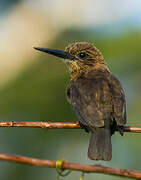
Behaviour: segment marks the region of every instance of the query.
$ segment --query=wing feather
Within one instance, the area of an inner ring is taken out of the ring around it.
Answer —
[[[112,106],[112,98],[110,88],[108,84],[108,79],[106,79],[103,75],[101,76],[96,76],[96,73],[95,76],[90,78],[86,78],[80,79],[72,83],[68,89],[70,90],[69,95],[70,93],[70,98],[69,98],[71,103],[80,123],[85,124],[83,125],[90,126],[101,127],[107,124],[109,124],[110,118],[111,120]]]
[[[113,99],[114,114],[114,118],[116,121],[118,125],[124,125],[126,122],[126,105],[125,94],[123,89],[121,85],[119,80],[115,77],[112,74],[111,76],[111,81],[110,79],[111,88]]]

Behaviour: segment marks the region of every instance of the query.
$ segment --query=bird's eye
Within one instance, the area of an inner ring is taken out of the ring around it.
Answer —
[[[78,58],[79,56],[82,60],[83,59],[87,57],[87,54],[84,52],[81,52],[78,54]]]

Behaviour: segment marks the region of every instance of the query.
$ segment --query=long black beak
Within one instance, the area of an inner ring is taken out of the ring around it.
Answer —
[[[74,58],[75,57],[71,55],[65,51],[54,49],[44,48],[34,47],[34,49],[44,52],[45,52],[52,55],[65,59],[68,59],[73,60]]]

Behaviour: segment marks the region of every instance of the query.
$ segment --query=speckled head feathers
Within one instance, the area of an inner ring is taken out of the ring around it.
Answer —
[[[69,45],[65,48],[65,51],[69,53],[71,55],[76,56],[79,60],[79,55],[82,51],[83,54],[85,52],[87,54],[87,58],[85,59],[95,59],[95,61],[99,60],[103,60],[103,57],[101,53],[93,44],[86,42],[77,42],[73,43]]]
[[[93,69],[96,68],[100,68],[105,69],[106,67],[103,57],[101,53],[93,44],[86,42],[76,42],[69,45],[65,48],[65,52],[74,57],[74,60],[66,59],[64,61],[68,66],[69,70],[71,73],[71,78],[73,78],[73,79],[78,76],[82,73],[88,72]]]

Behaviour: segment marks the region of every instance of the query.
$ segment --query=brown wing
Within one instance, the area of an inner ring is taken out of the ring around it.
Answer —
[[[108,79],[106,79],[103,75],[99,75],[99,73],[92,76],[94,77],[88,78],[81,78],[75,81],[73,81],[68,89],[68,95],[71,103],[78,118],[79,122],[83,124],[83,125],[90,126],[101,127],[107,124],[109,125],[111,119],[112,105],[112,100],[110,88],[108,84]]]
[[[112,74],[111,76],[111,80],[110,80],[112,95],[113,99],[112,101],[114,109],[114,118],[118,125],[124,125],[126,122],[126,103],[124,91],[121,85],[119,80],[115,77]]]

